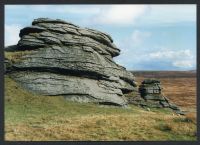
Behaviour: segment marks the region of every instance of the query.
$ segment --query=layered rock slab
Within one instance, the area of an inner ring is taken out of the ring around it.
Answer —
[[[108,104],[113,104],[123,106],[127,104],[124,94],[135,90],[136,86],[134,76],[123,67],[117,64],[113,61],[113,57],[120,55],[120,50],[114,45],[111,37],[107,34],[94,30],[86,28],[82,28],[76,25],[60,20],[55,20],[44,18],[40,18],[33,21],[32,25],[21,30],[19,34],[21,38],[16,46],[9,47],[7,50],[12,50],[10,63],[6,69],[11,77],[21,84],[25,88],[33,92],[45,95],[50,95],[54,96],[58,95],[62,95],[69,99],[84,102],[96,102]]]
[[[184,115],[184,113],[179,107],[174,104],[172,104],[166,96],[165,97],[162,91],[164,89],[162,88],[161,83],[159,80],[155,79],[145,79],[141,84],[139,87],[138,94],[134,95],[136,96],[128,99],[129,103],[140,106],[144,107],[153,108],[169,108],[173,110],[178,114],[180,114]]]

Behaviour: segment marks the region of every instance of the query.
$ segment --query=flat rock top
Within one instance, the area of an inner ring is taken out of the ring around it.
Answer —
[[[160,84],[160,81],[156,79],[146,79],[141,83],[144,84]]]
[[[63,21],[65,20],[57,19],[43,18],[37,18],[39,19],[34,19],[34,22],[33,20],[32,25],[35,25],[39,23],[52,23],[63,24],[67,24],[71,25],[75,27],[80,27],[76,25],[69,22]]]

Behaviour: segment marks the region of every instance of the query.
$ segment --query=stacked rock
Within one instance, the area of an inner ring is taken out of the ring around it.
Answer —
[[[173,109],[176,113],[181,114],[185,114],[180,110],[179,106],[178,108],[175,104],[170,103],[168,99],[163,95],[162,90],[161,84],[159,80],[153,79],[145,79],[141,84],[139,87],[139,92],[140,96],[136,96],[132,98],[129,102],[133,104],[138,105],[143,107],[154,108],[169,108]]]
[[[87,28],[82,28],[74,24],[57,19],[56,20],[45,18],[34,19],[31,26],[23,28],[20,32],[19,36],[21,38],[17,45],[8,47],[5,50],[10,51],[7,59],[10,63],[6,69],[10,76],[18,82],[24,88],[37,94],[56,96],[61,95],[68,99],[83,102],[96,102],[104,104],[110,104],[122,106],[126,105],[127,101],[123,94],[136,90],[135,77],[123,67],[117,64],[113,61],[113,57],[120,55],[120,50],[113,44],[113,40],[108,34],[95,30]]]
[[[164,100],[164,99],[161,93],[162,88],[161,87],[160,81],[153,79],[146,79],[146,81],[145,79],[139,87],[139,91],[141,95],[142,98],[146,100]]]

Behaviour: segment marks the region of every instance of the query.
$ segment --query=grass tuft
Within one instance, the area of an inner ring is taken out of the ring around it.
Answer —
[[[167,132],[172,130],[172,128],[169,124],[165,124],[161,123],[160,125],[159,123],[158,129],[162,131],[167,131]]]

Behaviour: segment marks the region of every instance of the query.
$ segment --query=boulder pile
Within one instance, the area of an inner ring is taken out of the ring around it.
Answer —
[[[169,108],[173,109],[176,113],[180,114],[184,114],[180,109],[179,107],[174,104],[170,103],[166,96],[163,95],[162,91],[161,82],[159,80],[153,79],[145,79],[141,84],[138,91],[139,93],[139,95],[134,96],[136,97],[129,98],[129,102],[132,104],[138,105],[143,107],[152,108]]]
[[[95,30],[87,28],[83,28],[68,22],[58,19],[55,20],[47,18],[34,19],[31,26],[26,27],[21,30],[19,35],[20,39],[17,45],[7,47],[4,51],[7,51],[6,62],[6,73],[19,83],[20,83],[22,87],[32,92],[44,95],[57,96],[61,95],[68,99],[81,102],[96,102],[102,104],[109,104],[121,106],[126,106],[128,102],[124,96],[124,94],[128,93],[136,89],[135,79],[134,76],[123,67],[117,64],[113,61],[113,57],[120,55],[120,50],[115,46],[112,39],[108,34]]]

